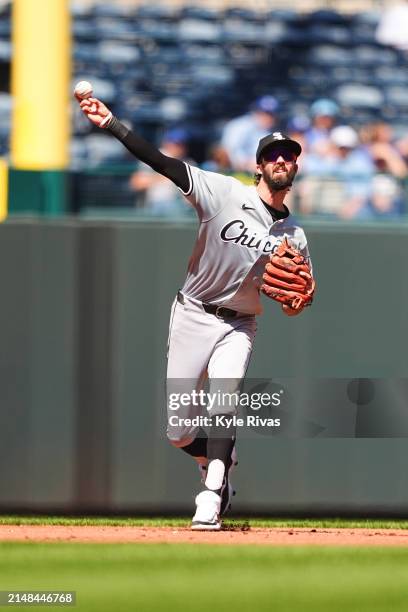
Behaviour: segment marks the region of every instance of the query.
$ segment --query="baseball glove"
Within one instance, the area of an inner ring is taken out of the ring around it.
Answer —
[[[281,303],[283,311],[290,316],[298,314],[302,311],[305,306],[309,306],[312,302],[315,289],[315,282],[312,275],[311,270],[305,258],[296,248],[292,247],[286,238],[270,257],[269,261],[266,265],[261,290],[265,295]]]

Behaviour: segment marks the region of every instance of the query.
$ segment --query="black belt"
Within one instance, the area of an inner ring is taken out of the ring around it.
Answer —
[[[212,304],[201,302],[203,309],[208,313],[216,316],[216,317],[221,319],[226,318],[232,318],[240,314],[236,311],[225,307],[219,306]],[[177,299],[179,303],[184,304],[185,302],[184,295],[179,291],[177,295]]]

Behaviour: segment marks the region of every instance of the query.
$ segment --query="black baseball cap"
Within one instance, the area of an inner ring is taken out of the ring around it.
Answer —
[[[256,154],[256,162],[260,163],[263,151],[267,148],[278,146],[282,145],[288,148],[294,152],[296,156],[300,155],[302,151],[301,145],[296,141],[292,139],[288,136],[280,132],[274,132],[262,138],[259,142]]]

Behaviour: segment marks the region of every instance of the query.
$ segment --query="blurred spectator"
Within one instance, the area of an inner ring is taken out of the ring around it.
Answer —
[[[408,170],[408,166],[398,149],[393,143],[393,132],[391,126],[383,122],[379,122],[364,126],[360,131],[361,139],[373,161],[376,173],[373,179],[372,192],[368,208],[365,212],[367,216],[395,216],[402,212],[403,195],[402,180],[406,178]]]
[[[302,172],[303,161],[307,154],[306,133],[310,128],[311,125],[308,117],[304,115],[296,115],[288,121],[287,128],[287,134],[294,140],[298,142],[301,146],[304,154],[299,158],[298,163],[299,167],[299,171]]]
[[[232,165],[228,154],[224,147],[220,143],[216,143],[211,146],[209,150],[209,158],[201,164],[202,169],[209,171],[216,172],[228,175],[233,173]]]
[[[276,117],[279,107],[278,101],[272,96],[262,96],[251,105],[249,113],[233,119],[225,124],[222,136],[221,143],[228,155],[234,170],[254,173],[256,165],[254,161],[259,140],[271,132],[276,124]]]
[[[149,166],[141,163],[141,167],[130,177],[130,186],[141,198],[143,202],[143,209],[147,214],[156,216],[164,216],[168,217],[188,214],[189,209],[182,195],[173,182],[152,170]],[[188,146],[187,148],[188,136],[186,130],[179,128],[173,128],[164,135],[160,149],[165,155],[186,161],[188,163],[195,164],[194,160],[187,158]]]
[[[381,15],[376,32],[376,38],[379,43],[386,45],[390,45],[404,50],[408,50],[408,3],[405,2],[386,8]]]
[[[390,217],[395,217],[403,214],[404,195],[401,186],[391,176],[384,174],[376,174],[373,179],[372,188],[372,194],[367,207],[361,213],[361,218]]]
[[[386,123],[382,122],[370,124],[363,127],[360,131],[360,136],[376,166],[378,172],[390,174],[397,179],[404,179],[407,175],[408,168],[406,163],[398,149],[393,143],[393,136],[392,127]]]
[[[311,105],[310,112],[312,120],[312,124],[305,134],[305,138],[306,152],[315,152],[318,154],[325,154],[330,148],[330,133],[336,123],[336,119],[339,112],[339,107],[335,102],[329,99],[323,98],[317,100]]]
[[[396,147],[399,153],[400,153],[406,164],[408,164],[408,134],[402,136],[395,144]]]
[[[346,125],[340,125],[331,130],[329,138],[329,148],[325,154],[316,151],[309,154],[303,166],[303,174],[304,178],[300,186],[300,211],[306,214],[315,213],[335,215],[344,218],[355,218],[363,215],[372,193],[372,181],[375,169],[368,153],[360,147],[358,135],[354,129]]]

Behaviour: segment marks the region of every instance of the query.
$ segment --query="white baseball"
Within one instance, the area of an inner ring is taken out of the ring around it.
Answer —
[[[92,96],[93,90],[91,83],[87,81],[81,81],[76,84],[74,91],[75,95],[82,99],[88,98]]]

